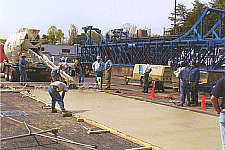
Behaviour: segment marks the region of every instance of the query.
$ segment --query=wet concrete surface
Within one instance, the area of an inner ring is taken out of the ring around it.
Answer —
[[[66,109],[74,112],[86,118],[90,119],[134,137],[160,147],[167,150],[207,150],[205,149],[214,150],[221,149],[220,136],[219,130],[218,117],[210,115],[165,106],[142,101],[137,101],[133,99],[105,93],[94,90],[70,90],[66,95],[64,100]],[[36,89],[38,90],[32,90],[31,93],[40,99],[50,104],[50,97],[47,90]]]

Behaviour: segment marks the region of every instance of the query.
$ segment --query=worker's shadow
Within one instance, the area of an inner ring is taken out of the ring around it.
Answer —
[[[71,110],[69,111],[76,114],[77,113],[83,113],[91,110]]]

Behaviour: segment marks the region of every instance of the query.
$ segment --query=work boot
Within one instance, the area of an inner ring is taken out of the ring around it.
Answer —
[[[54,108],[52,108],[51,112],[53,113],[57,113],[57,110]]]
[[[71,117],[72,115],[72,113],[67,111],[63,111],[62,114],[63,117]]]

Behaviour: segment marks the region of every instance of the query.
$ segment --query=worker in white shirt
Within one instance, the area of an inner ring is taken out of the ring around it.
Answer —
[[[55,81],[49,85],[48,91],[52,99],[51,102],[52,113],[57,113],[57,110],[55,108],[56,101],[58,103],[62,112],[63,117],[73,116],[72,115],[70,112],[66,111],[64,107],[64,103],[63,98],[64,100],[65,92],[69,91],[68,90],[68,81],[66,80],[62,82],[60,81]],[[62,92],[62,96],[61,96],[59,92]]]
[[[96,61],[92,64],[92,68],[94,73],[96,77],[96,84],[99,85],[99,82],[100,82],[100,88],[102,89],[103,74],[104,68],[104,63],[101,61],[101,57],[99,56],[97,56],[97,61]],[[101,80],[99,81],[97,80]]]
[[[148,88],[149,84],[148,77],[149,79],[149,74],[152,70],[151,65],[150,67],[150,63],[149,65],[145,59],[144,61],[144,65],[145,63],[144,70],[144,88],[143,92],[146,93],[148,93]]]

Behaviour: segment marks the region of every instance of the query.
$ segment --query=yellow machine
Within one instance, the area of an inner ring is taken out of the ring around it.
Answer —
[[[149,75],[149,82],[151,82],[153,80],[157,81],[161,81],[162,84],[171,84],[172,82],[172,68],[170,66],[164,65],[150,65],[152,69],[151,73]],[[143,80],[144,72],[143,74],[144,66],[146,64],[135,64],[134,70],[133,71],[133,75],[131,76],[125,76],[125,84],[128,84],[130,79],[137,80],[139,80],[141,85],[143,85]]]

